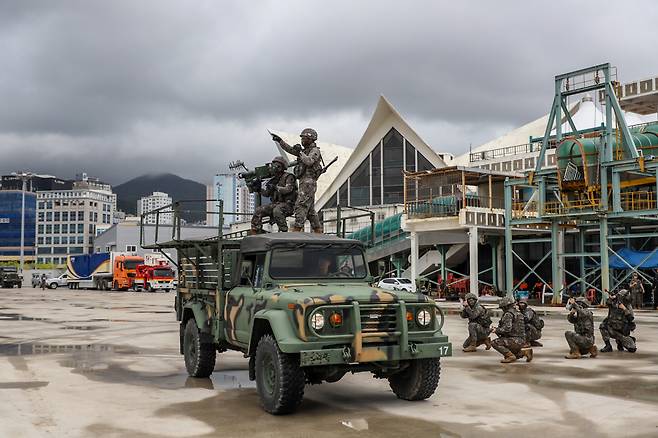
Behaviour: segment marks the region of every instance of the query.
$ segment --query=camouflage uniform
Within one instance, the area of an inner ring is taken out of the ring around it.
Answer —
[[[597,353],[595,341],[593,315],[592,311],[588,308],[589,304],[587,300],[583,297],[579,297],[572,303],[567,304],[567,310],[571,310],[568,316],[568,321],[574,325],[574,331],[565,331],[565,337],[570,348],[570,354],[564,357],[570,359],[576,359],[583,355],[588,354],[592,357],[596,357]]]
[[[483,343],[487,345],[487,350],[492,346],[489,339],[491,320],[488,310],[477,302],[477,295],[470,293],[465,296],[467,302],[460,314],[462,318],[469,320],[468,325],[468,330],[469,334],[468,338],[464,341],[463,346],[464,351],[475,351],[477,347]],[[472,300],[476,301],[472,307],[469,302]]]
[[[514,299],[507,297],[501,299],[500,306],[503,310],[503,315],[500,320],[499,324],[495,331],[499,338],[492,340],[492,345],[494,349],[505,356],[502,363],[512,362],[521,357],[526,356],[528,363],[532,358],[532,349],[524,348],[525,344],[525,330],[524,317],[514,305]]]
[[[317,180],[322,173],[322,158],[320,150],[315,143],[317,139],[317,133],[313,130],[308,128],[303,130],[301,136],[312,139],[311,143],[302,148],[301,145],[291,146],[281,139],[278,142],[282,149],[289,153],[298,157],[297,164],[294,169],[295,175],[299,181],[299,188],[297,200],[294,206],[294,214],[295,218],[294,231],[302,231],[306,220],[309,220],[311,227],[314,232],[322,232],[323,229],[314,206],[317,187]]]
[[[617,347],[621,352],[624,348],[630,352],[635,352],[637,348],[635,338],[629,334],[635,329],[633,309],[629,302],[629,292],[625,290],[621,290],[618,295],[611,295],[608,301],[608,315],[602,322],[600,326],[600,330],[605,346],[599,351],[604,352],[608,352],[612,351],[610,340],[611,338],[617,340]],[[625,308],[623,309],[619,307],[622,303]]]
[[[541,331],[544,326],[544,321],[537,315],[536,311],[528,306],[526,302],[519,302],[519,310],[522,314],[524,318],[525,334],[525,338],[527,343],[533,346],[543,346],[538,341],[541,337]]]
[[[641,279],[635,273],[632,279],[629,283],[629,289],[631,294],[632,300],[632,304],[633,308],[638,308],[638,309],[642,308],[644,299],[644,286]]]
[[[297,197],[297,185],[294,175],[284,172],[280,176],[275,176],[268,181],[266,188],[262,193],[265,196],[270,197],[272,203],[260,206],[256,209],[251,221],[252,232],[258,233],[262,231],[263,221],[263,217],[268,217],[277,224],[279,232],[284,232],[288,231],[287,218],[292,215],[295,201]],[[276,157],[273,163],[279,159],[285,163],[284,158]]]

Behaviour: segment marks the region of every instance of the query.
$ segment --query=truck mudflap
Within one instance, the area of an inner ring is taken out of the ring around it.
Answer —
[[[300,355],[300,364],[302,367],[309,366],[334,365],[345,364],[395,361],[400,360],[409,360],[452,356],[452,344],[448,342],[444,343],[436,343],[420,344],[410,343],[407,349],[403,349],[398,345],[383,346],[363,347],[359,355],[355,356],[350,345],[343,348],[301,351]]]

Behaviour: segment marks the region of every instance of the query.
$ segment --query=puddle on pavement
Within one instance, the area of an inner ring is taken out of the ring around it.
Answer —
[[[81,326],[65,326],[60,328],[60,329],[67,330],[76,330],[85,331],[101,329],[108,328],[107,326],[95,326],[83,325]]]
[[[24,382],[0,382],[0,389],[22,389],[20,390],[29,389],[34,389],[43,387],[47,386],[50,382],[40,381],[26,381]]]
[[[656,359],[653,355],[647,354],[613,353],[604,358],[591,359],[585,358],[579,361],[587,361],[594,360],[602,362],[607,359],[615,359],[615,361],[596,365],[595,370],[579,367],[577,363],[566,363],[555,360],[529,363],[521,362],[509,365],[474,363],[469,364],[469,368],[479,371],[472,376],[488,382],[493,380],[501,382],[525,384],[533,391],[540,393],[544,392],[553,394],[573,391],[602,396],[615,397],[645,402],[658,403],[658,383],[655,379],[658,372],[647,372],[644,364],[632,362],[627,365],[621,374],[619,361],[626,359],[630,361],[637,360],[647,361]],[[551,359],[557,355],[546,355]],[[635,365],[642,369],[634,370]],[[604,378],[605,382],[600,381]]]
[[[97,353],[106,352],[104,353],[127,354],[138,354],[138,350],[127,347],[116,346],[107,344],[88,344],[66,345],[59,345],[32,343],[11,343],[9,344],[0,344],[0,356],[16,356],[35,355],[71,353],[80,353],[84,352]]]
[[[296,413],[288,416],[272,416],[261,409],[255,389],[236,389],[222,392],[200,401],[177,403],[158,410],[155,415],[161,418],[178,419],[184,416],[204,423],[214,431],[206,434],[194,434],[203,437],[270,437],[274,436],[297,437],[330,437],[343,436],[376,437],[426,436],[434,438],[457,438],[462,435],[450,430],[456,428],[451,425],[440,424],[421,419],[406,417],[371,409],[364,409],[357,412],[306,398]],[[91,435],[129,436],[140,437],[156,437],[160,435],[146,433],[141,431],[118,428],[108,424],[96,424],[88,427],[87,432]],[[236,421],[237,414],[243,421]],[[391,393],[392,401],[396,397]]]
[[[27,317],[19,313],[8,313],[0,312],[0,322],[3,321],[50,321],[50,318],[45,318]]]

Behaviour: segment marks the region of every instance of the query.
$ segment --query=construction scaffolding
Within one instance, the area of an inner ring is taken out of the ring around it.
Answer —
[[[530,140],[531,144],[542,144],[535,169],[522,178],[508,178],[505,182],[505,273],[507,294],[512,295],[526,278],[534,276],[545,283],[552,292],[554,302],[561,302],[564,292],[595,290],[604,302],[609,292],[622,286],[633,271],[647,279],[644,263],[658,251],[658,207],[656,202],[658,189],[658,122],[628,128],[617,96],[619,89],[615,69],[607,63],[555,76],[555,93],[544,136]],[[599,127],[578,131],[567,109],[567,98],[586,93],[598,93],[601,104],[605,106],[605,120]],[[548,245],[549,249],[536,263],[529,263],[519,255],[519,245],[539,245]],[[618,261],[627,259],[618,255],[622,249],[637,251],[647,250],[645,260],[611,268],[611,257]],[[545,169],[546,150],[556,148],[556,167]],[[550,261],[550,278],[545,278],[538,266]],[[523,267],[524,276],[519,280],[515,275],[515,264]],[[567,122],[562,126],[563,116]]]

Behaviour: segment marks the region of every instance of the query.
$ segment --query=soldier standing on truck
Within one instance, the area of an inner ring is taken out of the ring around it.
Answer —
[[[288,232],[287,217],[292,216],[295,203],[297,196],[297,185],[295,177],[290,173],[284,171],[287,169],[288,164],[283,157],[278,156],[273,159],[271,164],[274,175],[267,183],[265,189],[261,193],[270,198],[271,203],[257,207],[251,221],[251,233],[256,234],[261,233],[263,225],[262,221],[264,216],[268,216],[272,222],[276,223],[280,232]]]
[[[294,207],[294,212],[295,220],[292,231],[303,231],[306,219],[310,221],[311,228],[314,233],[322,233],[323,229],[314,206],[317,181],[323,171],[322,158],[321,153],[315,142],[317,139],[317,133],[314,129],[306,128],[300,133],[301,141],[301,145],[290,146],[278,136],[272,133],[272,139],[279,144],[282,149],[298,158],[294,171],[295,175],[299,181],[299,188],[297,198]]]

